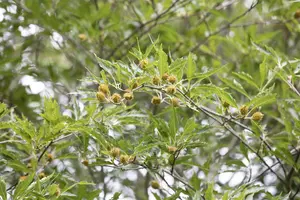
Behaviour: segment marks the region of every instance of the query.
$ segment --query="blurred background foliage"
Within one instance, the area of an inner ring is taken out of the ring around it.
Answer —
[[[139,64],[139,60],[131,54],[132,48],[140,48],[143,52],[158,38],[170,61],[191,54],[195,60],[198,72],[206,72],[227,64],[218,75],[205,79],[203,83],[213,83],[218,86],[230,86],[234,89],[231,93],[239,106],[247,103],[247,101],[261,92],[277,93],[278,102],[265,107],[265,114],[270,116],[266,122],[270,128],[271,142],[279,151],[276,155],[283,160],[283,153],[286,149],[289,159],[287,169],[294,165],[292,156],[288,150],[297,151],[299,132],[299,97],[296,91],[300,89],[299,76],[300,30],[300,3],[296,1],[282,0],[254,1],[246,0],[89,0],[0,0],[0,101],[13,108],[19,117],[23,115],[34,123],[43,124],[40,114],[43,109],[44,97],[52,97],[57,100],[62,113],[68,115],[77,120],[82,120],[82,125],[87,122],[79,117],[83,107],[92,112],[95,108],[87,102],[76,101],[84,95],[97,90],[97,84],[90,81],[90,72],[100,77],[102,68],[97,57],[105,60]],[[204,172],[200,176],[204,176],[208,179],[220,172],[207,173],[205,166],[212,164],[230,173],[233,178],[244,164],[239,162],[240,154],[234,154],[235,161],[222,157],[237,144],[232,136],[221,137],[217,131],[212,137],[210,130],[202,139],[209,144],[201,154],[205,158],[200,161]],[[282,183],[274,180],[268,181],[260,181],[267,186],[271,185],[272,194],[291,194],[296,200],[297,185],[300,179],[295,177],[295,182],[281,191]],[[144,192],[138,189],[143,179],[131,181],[117,172],[111,178],[133,189],[136,199],[146,199]],[[72,164],[80,180],[84,180],[86,174],[79,163]],[[141,94],[139,106],[149,108],[149,96]],[[202,179],[195,175],[189,179],[197,191]],[[229,76],[232,82],[238,79],[247,93],[226,81]],[[219,187],[227,189],[237,186],[228,180],[224,183],[219,183]],[[203,96],[205,102],[213,102],[205,98],[211,94],[199,90],[194,96]],[[182,127],[188,118],[192,116],[191,111],[182,109],[182,116],[185,116]],[[115,110],[102,114],[108,118],[120,111]],[[251,79],[246,75],[234,74],[234,72],[244,72],[251,75]],[[143,120],[132,122],[143,127]],[[224,162],[233,168],[221,168]],[[98,180],[104,181],[105,176],[101,173]],[[127,140],[128,144],[117,144],[124,147],[132,145]],[[254,145],[260,151],[260,145],[257,141]],[[117,130],[122,130],[122,125],[114,127]],[[198,119],[202,125],[209,122]],[[257,167],[257,171],[262,170],[263,165]],[[271,199],[271,193],[264,194]],[[209,190],[211,186],[203,184]],[[66,123],[74,123],[66,119]],[[296,161],[296,169],[300,168]],[[75,158],[73,154],[68,159]],[[79,140],[85,142],[84,137]],[[168,115],[163,118],[168,120]],[[129,192],[128,196],[134,196]]]
[[[248,13],[241,16],[251,5],[251,1],[218,0],[211,1],[173,0],[157,1],[153,0],[141,1],[86,0],[78,1],[65,0],[41,1],[37,2],[28,0],[20,1],[11,1],[1,0],[1,22],[0,26],[1,44],[1,94],[0,99],[11,106],[16,106],[19,111],[31,119],[35,119],[35,111],[39,106],[41,93],[63,99],[66,106],[70,99],[68,93],[74,91],[77,86],[81,84],[79,80],[87,74],[85,66],[95,70],[99,70],[93,53],[102,59],[128,61],[129,51],[139,43],[142,50],[151,44],[149,37],[158,38],[167,52],[174,58],[185,56],[191,51],[195,54],[204,66],[212,66],[215,62],[230,63],[234,64],[231,70],[237,70],[242,67],[252,75],[256,75],[255,71],[262,59],[255,51],[251,41],[269,46],[289,57],[298,56],[299,25],[294,15],[299,5],[290,1],[280,0],[263,1]],[[43,92],[37,91],[30,91],[30,87],[20,81],[25,77],[30,76],[36,81],[40,81],[44,87]]]

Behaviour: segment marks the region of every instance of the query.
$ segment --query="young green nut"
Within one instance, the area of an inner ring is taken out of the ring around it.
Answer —
[[[175,94],[176,92],[176,87],[173,85],[171,85],[166,88],[166,92],[169,94]]]
[[[98,91],[101,92],[102,92],[106,95],[110,93],[110,92],[109,88],[107,84],[100,84],[98,88]]]
[[[99,93],[99,90],[96,94],[97,99],[101,102],[105,101],[106,98],[104,93],[100,91]]]
[[[127,101],[128,99],[128,101],[133,99],[134,97],[132,92],[127,92],[126,93],[125,92],[123,96]]]
[[[124,164],[124,165],[128,164],[129,160],[129,156],[127,155],[121,155],[120,158],[120,163]]]
[[[160,78],[158,76],[154,76],[152,79],[152,83],[155,85],[159,85],[160,83]]]
[[[110,150],[110,155],[114,158],[121,156],[120,155],[120,148],[114,147]]]
[[[161,98],[157,96],[154,96],[151,101],[151,103],[155,105],[159,105],[161,102]]]
[[[256,112],[252,115],[251,119],[255,121],[259,121],[262,120],[262,119],[264,115],[260,112]]]
[[[117,93],[114,93],[111,97],[112,101],[115,103],[120,103],[121,99],[121,95]]]
[[[179,99],[175,97],[173,98],[171,98],[170,101],[172,106],[177,107],[179,106]]]
[[[169,76],[168,73],[164,73],[162,76],[162,80],[166,81],[167,80]]]
[[[170,75],[167,80],[169,80],[167,81],[173,84],[175,83],[177,79],[176,76],[172,75]]]
[[[244,105],[240,107],[240,111],[241,115],[245,116],[248,112],[248,107]]]
[[[149,63],[148,59],[146,58],[144,59],[142,59],[139,63],[139,67],[142,69],[146,69],[146,68]]]
[[[159,185],[158,181],[154,180],[152,181],[151,182],[151,187],[154,189],[159,189],[160,187],[160,183]]]

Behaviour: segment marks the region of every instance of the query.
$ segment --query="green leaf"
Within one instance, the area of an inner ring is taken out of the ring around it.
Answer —
[[[228,93],[221,88],[218,87],[211,84],[207,84],[209,85],[200,85],[196,87],[192,88],[191,92],[191,96],[194,97],[194,96],[198,96],[202,93],[206,93],[209,92],[215,94],[217,94],[222,100],[227,102],[228,103],[233,107],[237,108],[238,107],[236,102],[234,98]]]
[[[4,117],[6,115],[10,112],[9,108],[8,110],[6,104],[2,103],[0,103],[0,118]]]
[[[78,182],[62,190],[62,196],[64,192],[65,193],[70,190],[74,187],[78,185],[94,185],[94,183],[90,183],[85,181],[82,181]]]
[[[122,193],[121,192],[117,192],[115,193],[114,193],[113,197],[109,200],[118,200],[120,196]]]
[[[213,69],[204,73],[196,73],[190,78],[193,79],[197,79],[198,82],[200,82],[200,81],[209,77],[222,70],[228,66],[228,64],[225,65],[214,69]]]
[[[1,177],[0,182],[0,195],[2,198],[2,200],[7,200],[6,186],[5,182]]]
[[[223,78],[221,78],[219,77],[222,82],[223,82],[228,86],[239,92],[244,95],[249,99],[251,98],[249,96],[240,83],[239,83],[234,79],[233,81],[229,79]]]
[[[205,199],[214,200],[215,200],[214,193],[213,195],[213,190],[214,184],[213,183],[209,183],[208,186],[208,187],[205,193]]]
[[[158,51],[158,66],[159,72],[161,76],[166,72],[167,72],[168,68],[168,58],[167,54],[163,51],[162,45],[161,45]]]
[[[177,115],[177,112],[175,107],[173,107],[170,121],[170,126],[169,124],[170,129],[169,134],[170,132],[170,139],[173,141],[171,142],[175,142],[176,132],[177,134],[179,123]]]
[[[28,175],[26,179],[22,181],[20,181],[16,187],[13,197],[13,199],[18,199],[22,200],[23,198],[26,194],[27,189],[31,183],[33,179],[35,174],[33,173],[29,175]]]
[[[196,65],[193,59],[193,54],[189,53],[187,61],[187,68],[186,73],[188,81],[190,81],[194,75],[194,74],[196,70]]]
[[[229,192],[228,191],[226,192],[225,193],[222,198],[222,200],[229,200]]]
[[[52,123],[56,124],[61,117],[60,110],[58,103],[54,100],[47,98],[45,98],[44,103],[44,113],[41,114],[42,117],[47,121],[51,123]]]
[[[268,68],[266,62],[266,57],[265,57],[263,62],[261,63],[259,67],[260,71],[260,86],[261,88],[267,76],[267,72]]]
[[[276,101],[276,94],[270,94],[262,96],[257,96],[252,99],[252,100],[245,104],[247,106],[251,106],[252,104],[252,110],[260,106],[267,104],[274,103],[272,102]]]
[[[240,72],[240,73],[233,72],[233,75],[241,79],[242,80],[243,80],[249,84],[250,85],[258,89],[259,89],[258,85],[257,84],[250,75],[244,72]]]

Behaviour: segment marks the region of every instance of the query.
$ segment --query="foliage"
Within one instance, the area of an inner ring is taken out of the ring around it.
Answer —
[[[217,199],[298,199],[300,184],[299,175],[300,97],[298,48],[300,11],[298,2],[283,0],[255,1],[219,1],[165,0],[135,1],[93,0],[77,1],[65,0],[36,2],[27,0],[0,0],[0,55],[1,59],[0,70],[0,160],[0,196],[3,200],[10,199],[202,199],[210,200]]]

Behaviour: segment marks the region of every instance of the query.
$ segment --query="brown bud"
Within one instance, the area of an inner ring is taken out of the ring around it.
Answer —
[[[157,105],[161,103],[161,98],[157,96],[154,96],[151,101],[152,104]]]
[[[176,87],[173,85],[171,85],[166,88],[166,92],[169,94],[175,94],[176,92]]]
[[[127,100],[132,100],[134,97],[132,92],[127,92],[125,93],[124,93],[123,97]]]
[[[121,156],[120,155],[120,148],[114,147],[110,150],[110,155],[114,158]]]
[[[105,99],[105,94],[102,92],[97,92],[96,95],[97,99],[101,102],[105,101],[106,97]]]
[[[160,187],[160,183],[159,185],[158,181],[154,180],[152,181],[151,182],[151,187],[154,189],[159,189]]]
[[[230,105],[228,102],[224,101],[223,102],[222,104],[224,108],[228,108]]]
[[[297,10],[294,15],[295,20],[296,19],[299,19],[300,17],[300,9],[297,9]]]
[[[114,93],[111,97],[112,101],[115,103],[120,103],[121,99],[121,98],[120,94],[116,93]]]
[[[139,63],[139,67],[142,69],[146,69],[146,68],[149,63],[148,59],[146,58],[144,59],[142,59]]]
[[[109,88],[107,84],[100,84],[98,88],[98,91],[101,92],[102,92],[106,95],[110,93],[110,92]]]
[[[22,181],[26,180],[27,178],[27,176],[20,176],[19,180]]]
[[[245,116],[248,112],[248,107],[244,105],[240,107],[240,111],[241,115]]]
[[[89,164],[89,161],[87,160],[83,160],[81,163],[86,166],[90,165]]]
[[[54,156],[50,153],[48,153],[47,156],[47,160],[48,162],[52,162],[54,160]]]
[[[176,82],[177,78],[173,75],[169,76],[167,80],[171,83],[174,84]]]
[[[256,112],[252,115],[251,119],[255,121],[260,121],[263,117],[264,115],[260,112]]]

